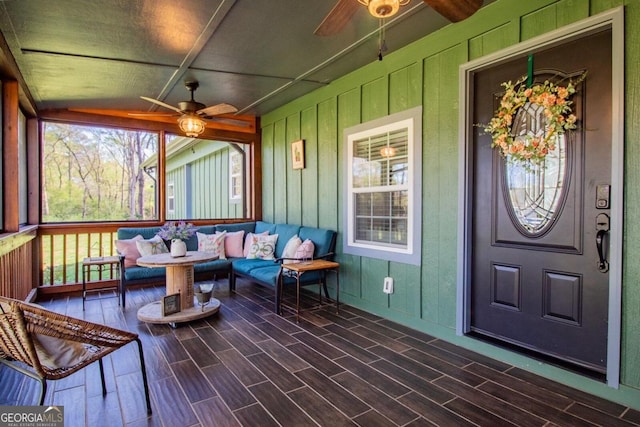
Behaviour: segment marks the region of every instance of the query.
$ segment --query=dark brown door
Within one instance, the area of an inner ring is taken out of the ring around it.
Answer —
[[[533,53],[533,81],[562,80],[587,72],[586,79],[577,86],[578,91],[572,98],[574,111],[578,118],[578,129],[565,134],[554,153],[546,158],[544,168],[518,167],[500,157],[490,146],[492,139],[479,128],[474,133],[471,311],[471,331],[600,372],[606,371],[608,304],[608,276],[606,263],[599,262],[608,255],[608,240],[605,223],[609,212],[607,193],[611,179],[611,31],[603,31],[562,45]],[[515,81],[528,72],[528,55],[474,74],[474,94],[473,123],[489,123],[502,95],[501,82]],[[535,120],[522,119],[521,125],[535,128]]]

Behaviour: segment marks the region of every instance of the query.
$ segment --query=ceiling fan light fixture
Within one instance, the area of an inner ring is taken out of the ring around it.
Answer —
[[[187,136],[192,137],[197,137],[204,132],[206,123],[203,119],[198,116],[194,114],[183,114],[178,120],[179,127]]]
[[[367,7],[371,15],[377,18],[387,18],[396,14],[399,10],[400,6],[404,6],[410,2],[410,0],[359,0],[357,1]]]

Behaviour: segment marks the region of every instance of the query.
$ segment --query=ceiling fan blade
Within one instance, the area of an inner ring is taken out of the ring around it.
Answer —
[[[152,103],[162,106],[168,109],[170,109],[179,113],[183,112],[178,108],[170,105],[158,100],[151,98],[143,96],[140,97],[140,98]]]
[[[427,5],[452,22],[459,22],[473,15],[482,5],[483,1],[481,0],[423,0]]]
[[[234,113],[238,111],[238,109],[232,105],[224,103],[204,108],[197,111],[196,113],[200,115],[207,116],[213,116],[223,114]]]
[[[330,36],[339,33],[349,21],[355,13],[361,6],[356,0],[339,0],[336,4],[319,25],[314,32],[315,35],[322,36]]]

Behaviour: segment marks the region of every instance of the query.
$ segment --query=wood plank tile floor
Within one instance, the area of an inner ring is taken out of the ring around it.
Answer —
[[[102,397],[97,364],[64,379],[49,383],[45,404],[64,405],[67,426],[343,426],[351,425],[370,426],[625,426],[640,425],[640,412],[565,386],[345,305],[337,316],[333,307],[305,311],[299,324],[290,313],[282,317],[273,314],[272,290],[239,281],[237,293],[230,296],[226,279],[216,283],[215,296],[222,301],[221,311],[210,318],[171,328],[165,325],[150,325],[137,321],[137,308],[164,295],[163,286],[128,290],[126,311],[118,307],[116,298],[89,298],[83,314],[81,297],[59,298],[40,302],[49,309],[139,333],[144,345],[154,415],[147,418],[135,346],[131,344],[104,359],[108,394]],[[3,367],[0,371],[0,405],[36,405],[38,387],[36,382]]]

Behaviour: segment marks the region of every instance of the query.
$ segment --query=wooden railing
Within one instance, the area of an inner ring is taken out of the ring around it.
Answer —
[[[105,230],[106,226],[101,226],[99,230],[93,230],[79,231],[77,227],[71,230],[54,229],[50,235],[47,231],[41,230],[40,236],[41,286],[75,284],[82,283],[82,260],[86,257],[110,256],[116,254],[115,244],[116,230]],[[94,273],[99,277],[91,277],[92,281],[110,280],[115,278],[115,271],[107,270]]]
[[[28,298],[29,294],[33,291],[37,284],[34,280],[37,276],[34,272],[34,262],[33,262],[36,237],[37,227],[27,227],[20,231],[0,236],[0,295],[23,300]]]
[[[76,290],[82,282],[82,260],[86,257],[113,256],[117,254],[115,243],[118,228],[126,225],[121,223],[105,223],[101,224],[81,223],[79,224],[71,224],[41,225],[38,230],[40,251],[39,256],[40,285],[45,288],[49,286],[70,286],[70,289]],[[117,270],[113,268],[101,271],[92,271],[88,281],[95,282],[111,281],[116,279]],[[144,226],[157,225],[151,223],[136,223],[136,226]]]

